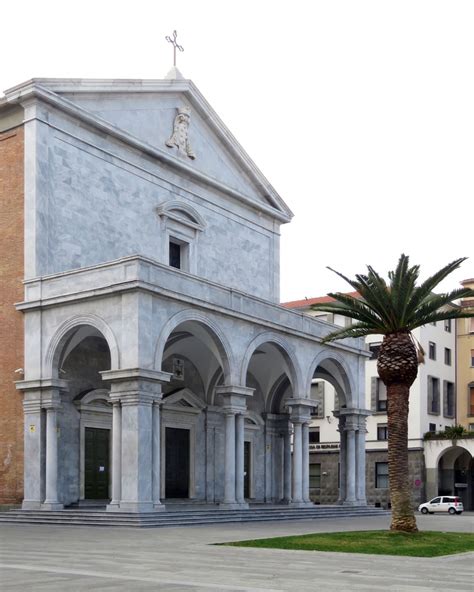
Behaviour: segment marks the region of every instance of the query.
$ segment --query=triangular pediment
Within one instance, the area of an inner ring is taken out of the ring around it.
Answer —
[[[203,410],[206,406],[200,398],[194,394],[191,390],[184,388],[164,398],[163,405],[166,408],[180,408],[190,410],[199,411]]]
[[[292,212],[247,154],[191,81],[182,79],[145,81],[139,80],[57,80],[39,79],[34,83],[58,99],[57,106],[61,104],[71,112],[76,107],[78,115],[83,115],[103,129],[107,123],[114,129],[123,132],[128,137],[153,148],[171,164],[191,175],[195,174],[200,180],[228,190],[230,194],[252,206],[263,210],[283,222],[290,221]],[[186,134],[189,151],[179,149],[173,142],[172,137],[176,131],[175,118],[182,111],[189,114]]]

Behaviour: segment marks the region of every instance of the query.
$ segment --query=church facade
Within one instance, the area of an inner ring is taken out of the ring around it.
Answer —
[[[365,420],[364,365],[368,354],[361,339],[323,346],[320,341],[332,325],[279,306],[279,228],[292,219],[291,211],[240,146],[192,82],[173,70],[165,80],[109,80],[35,79],[6,91],[0,105],[0,148],[17,141],[16,167],[2,165],[4,176],[17,174],[19,187],[0,196],[11,204],[8,228],[17,215],[19,236],[7,238],[21,255],[21,273],[4,273],[7,288],[0,292],[6,323],[0,336],[3,349],[17,336],[8,356],[0,359],[3,397],[16,401],[5,421],[17,430],[2,432],[0,447],[4,467],[7,450],[17,458],[3,473],[5,502],[21,496],[23,509],[57,509],[94,499],[113,511],[144,512],[165,510],[167,504],[179,500],[242,509],[252,502],[309,505],[309,425],[316,403],[311,397],[311,384],[322,378],[332,384],[339,396],[340,457],[339,504],[365,505]],[[10,472],[23,465],[24,482],[12,489]]]

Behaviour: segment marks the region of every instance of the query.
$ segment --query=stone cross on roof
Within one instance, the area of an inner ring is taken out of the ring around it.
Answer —
[[[176,50],[177,48],[180,52],[184,52],[184,48],[180,45],[177,43],[177,31],[175,30],[173,31],[173,35],[172,37],[168,36],[165,37],[166,41],[170,42],[173,46],[174,54],[174,60],[173,64],[175,68],[176,66]]]

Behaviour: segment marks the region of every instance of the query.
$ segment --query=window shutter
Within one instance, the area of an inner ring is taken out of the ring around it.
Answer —
[[[432,377],[428,376],[427,379],[427,409],[428,413],[432,413],[433,407],[433,386]]]
[[[371,407],[370,407],[373,412],[377,412],[377,386],[378,380],[377,382],[377,377],[372,377],[371,380]]]
[[[443,384],[443,413],[444,417],[448,417],[449,415],[448,402],[448,383],[444,379]]]

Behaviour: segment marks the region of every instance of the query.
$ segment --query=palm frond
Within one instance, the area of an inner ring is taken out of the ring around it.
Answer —
[[[408,307],[408,314],[410,315],[414,313],[419,305],[433,292],[437,285],[447,277],[451,273],[459,267],[467,258],[463,257],[455,260],[444,267],[426,280],[418,287],[414,291]]]
[[[361,297],[355,298],[347,294],[333,293],[328,294],[336,301],[310,306],[314,310],[338,314],[358,321],[351,326],[334,331],[324,338],[323,342],[350,337],[360,337],[372,334],[386,334],[404,331],[411,331],[417,327],[440,320],[473,317],[474,313],[446,307],[459,298],[474,297],[474,289],[462,288],[443,294],[434,294],[433,289],[462,263],[466,258],[457,259],[444,267],[417,287],[416,283],[421,269],[418,265],[409,266],[409,256],[402,254],[395,270],[388,273],[389,284],[369,265],[367,275],[358,273],[353,280],[328,266],[328,268],[351,285]]]

